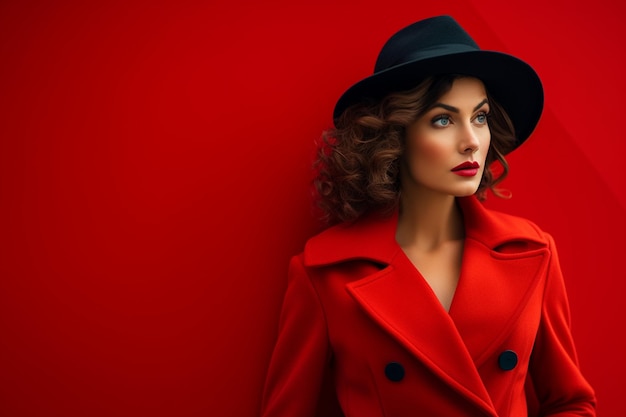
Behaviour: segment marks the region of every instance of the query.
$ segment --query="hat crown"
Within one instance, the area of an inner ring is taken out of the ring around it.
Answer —
[[[375,66],[374,74],[408,62],[453,53],[479,50],[478,45],[460,25],[450,16],[438,16],[419,21],[402,29],[396,33],[385,43],[378,56]]]

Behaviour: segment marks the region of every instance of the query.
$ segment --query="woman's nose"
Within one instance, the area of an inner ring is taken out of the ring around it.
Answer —
[[[459,148],[462,153],[475,153],[479,149],[480,143],[477,133],[472,126],[465,126],[459,133],[460,136],[459,141]]]

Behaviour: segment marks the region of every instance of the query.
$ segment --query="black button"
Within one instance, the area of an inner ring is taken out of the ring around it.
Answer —
[[[518,362],[518,356],[514,351],[510,350],[506,350],[499,355],[498,362],[499,365],[502,370],[509,371],[515,368]]]
[[[385,366],[385,374],[387,378],[391,381],[397,382],[401,381],[404,377],[405,371],[402,365],[396,362],[391,362]]]

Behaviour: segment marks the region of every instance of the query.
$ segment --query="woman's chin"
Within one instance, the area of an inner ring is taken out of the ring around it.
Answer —
[[[465,197],[473,195],[478,191],[478,186],[471,186],[467,187],[464,187],[453,194],[456,197]]]

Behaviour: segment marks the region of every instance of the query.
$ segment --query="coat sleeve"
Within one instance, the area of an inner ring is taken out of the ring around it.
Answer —
[[[570,310],[563,279],[554,242],[551,236],[546,235],[549,245],[551,256],[549,263],[546,284],[542,306],[541,320],[532,355],[529,370],[536,397],[539,416],[556,416],[563,417],[586,416],[595,416],[595,395],[593,390],[582,374],[580,370],[570,327]]]
[[[317,293],[302,263],[302,255],[292,258],[290,265],[288,284],[283,303],[279,324],[279,332],[270,363],[263,392],[261,417],[311,417],[315,416],[330,361],[331,356],[325,316]]]

